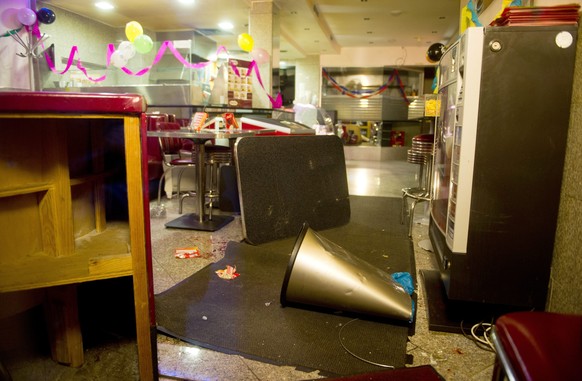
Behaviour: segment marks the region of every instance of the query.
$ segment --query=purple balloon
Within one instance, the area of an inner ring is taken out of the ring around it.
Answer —
[[[44,8],[40,8],[37,12],[37,17],[39,22],[46,24],[51,24],[55,21],[56,17],[55,13],[50,9],[46,8],[42,7]]]
[[[24,25],[29,26],[33,25],[36,21],[37,17],[35,12],[29,8],[22,8],[18,10],[17,15],[18,21]]]

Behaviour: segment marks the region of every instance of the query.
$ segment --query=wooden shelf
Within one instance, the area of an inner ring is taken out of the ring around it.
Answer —
[[[92,233],[76,239],[74,254],[66,257],[55,257],[42,252],[34,253],[11,263],[3,264],[0,268],[0,292],[7,292],[75,283],[132,275],[131,253],[129,242],[129,227],[127,223],[110,223],[105,231],[101,233]]]

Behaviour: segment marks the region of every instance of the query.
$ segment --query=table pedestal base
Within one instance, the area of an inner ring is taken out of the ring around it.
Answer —
[[[199,221],[198,215],[194,214],[186,214],[165,224],[166,228],[174,228],[196,230],[204,231],[208,231],[212,232],[220,229],[235,219],[231,216],[215,215],[212,216],[212,220],[209,220],[206,215],[203,222]]]

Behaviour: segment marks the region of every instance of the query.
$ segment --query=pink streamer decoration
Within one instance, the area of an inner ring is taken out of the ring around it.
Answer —
[[[210,62],[197,63],[193,64],[186,61],[176,49],[171,41],[164,41],[160,47],[151,65],[135,73],[126,67],[121,68],[127,75],[141,76],[147,73],[155,65],[161,60],[166,50],[169,49],[173,53],[174,57],[186,67],[196,69],[201,68],[207,66]],[[226,49],[224,46],[220,46],[217,51],[217,56],[223,49],[226,53]]]
[[[167,48],[173,53],[175,58],[187,68],[196,69],[202,68],[210,64],[210,62],[194,63],[188,62],[177,50],[171,41],[164,41],[160,47],[151,65],[148,66],[134,73],[126,66],[119,68],[128,75],[138,76],[142,76],[150,71],[162,58]],[[66,73],[73,65],[75,61],[75,56],[80,52],[76,45],[71,48],[65,69],[60,72],[57,71],[55,65],[46,52],[45,57],[47,64],[52,72],[62,75]],[[257,64],[254,60],[250,63],[249,74],[254,71],[258,81],[262,88],[266,93],[274,108],[282,108],[282,95],[278,92],[277,99],[273,98],[266,90],[263,84]],[[84,74],[86,78],[93,82],[101,82],[106,79],[106,75],[96,78],[90,77],[86,69],[82,64],[81,59],[77,58],[76,67]],[[111,57],[115,50],[114,44],[108,44],[106,58],[106,67],[111,66]],[[41,33],[36,22],[31,31],[27,25],[26,29],[30,32],[37,38],[41,39]],[[219,46],[216,53],[217,57],[222,52],[229,54],[225,46]],[[236,75],[240,77],[237,67],[231,63],[231,65]],[[44,50],[44,43],[42,47]]]
[[[254,60],[250,63],[249,68],[249,72],[248,70],[249,76],[254,70],[258,81],[261,86],[266,93],[268,97],[272,104],[273,108],[281,108],[282,106],[283,101],[282,100],[282,96],[280,92],[277,94],[277,98],[275,99],[268,93],[263,84],[258,66],[255,60]]]
[[[281,93],[279,92],[275,100],[266,90],[263,84],[257,64],[254,59],[249,65],[248,76],[254,71],[258,81],[264,91],[266,92],[269,99],[272,104],[273,108],[280,108],[283,106],[283,102]],[[230,65],[234,72],[237,77],[240,77],[240,74],[238,70],[237,66],[230,62]]]
[[[234,72],[237,77],[240,77],[240,73],[239,73],[237,65],[233,64],[235,63],[230,62],[230,65]]]
[[[65,69],[59,73],[56,69],[55,64],[51,59],[49,55],[45,52],[44,56],[48,66],[50,70],[54,73],[61,75],[66,73],[73,65],[76,55],[79,51],[77,46],[73,46],[69,55]],[[83,66],[80,58],[78,58],[76,66],[90,81],[95,82],[100,82],[106,80],[106,74],[98,78],[93,78],[88,75],[87,69]],[[38,23],[35,23],[31,30],[27,26],[27,31],[32,33],[35,37],[40,39],[42,37],[40,31],[38,27]],[[109,67],[110,59],[111,55],[115,49],[113,45],[109,43],[108,49],[107,60],[107,64]],[[41,44],[43,49],[45,49],[44,44]]]
[[[115,46],[112,44],[108,44],[107,54],[106,59],[106,66],[109,67],[111,63],[111,57],[112,55],[115,51]]]

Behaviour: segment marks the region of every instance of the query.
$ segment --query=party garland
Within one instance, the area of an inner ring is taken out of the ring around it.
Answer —
[[[150,71],[162,58],[166,50],[170,50],[176,59],[186,67],[192,69],[197,69],[202,68],[210,64],[210,62],[190,63],[180,54],[171,41],[163,41],[151,65],[135,72],[124,66],[119,68],[128,75],[135,76],[142,76]],[[282,96],[280,92],[274,99],[266,90],[259,72],[258,65],[254,59],[250,64],[248,76],[254,71],[257,79],[261,87],[265,92],[271,103],[273,108],[281,108],[283,104]],[[46,51],[44,55],[49,69],[54,73],[61,75],[65,74],[74,65],[75,57],[79,52],[78,46],[72,46],[65,69],[59,73]],[[83,65],[80,58],[77,58],[75,67],[83,73],[88,80],[95,83],[101,82],[106,79],[106,75],[96,78],[90,77],[87,70]],[[106,65],[108,68],[111,64],[111,57],[115,51],[115,46],[112,44],[108,44],[107,48]],[[38,25],[34,25],[31,32],[39,39],[41,35]],[[222,51],[228,55],[228,51],[224,46],[220,46],[217,50],[216,55],[218,56]],[[231,63],[230,64],[236,75],[240,77],[237,67]]]
[[[406,103],[410,105],[410,101],[407,97],[404,90],[404,86],[401,79],[400,79],[398,70],[394,69],[392,73],[386,82],[376,90],[351,90],[341,85],[327,72],[325,68],[322,68],[322,73],[325,78],[330,82],[333,87],[339,91],[344,95],[357,99],[366,99],[380,94],[387,90],[390,85],[396,80],[398,84],[398,88],[401,95]]]

